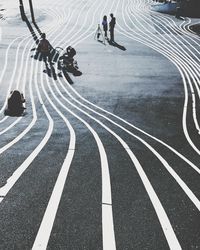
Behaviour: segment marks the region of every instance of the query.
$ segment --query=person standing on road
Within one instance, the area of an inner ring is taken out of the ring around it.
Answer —
[[[50,53],[52,48],[51,44],[49,42],[46,38],[46,34],[44,32],[41,36],[41,39],[38,45],[37,51],[40,53],[41,53],[42,58],[46,65],[47,67],[47,60],[48,58],[48,62],[50,63],[50,65],[52,64],[51,59],[51,53]]]
[[[103,18],[102,24],[104,32],[105,38],[106,39],[107,39],[107,35],[108,25],[107,18],[106,14]]]
[[[116,18],[114,17],[112,13],[110,14],[111,20],[109,24],[110,37],[110,41],[113,42],[114,42],[114,30],[116,22]]]

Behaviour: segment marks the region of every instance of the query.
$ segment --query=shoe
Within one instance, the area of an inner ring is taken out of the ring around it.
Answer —
[[[61,72],[57,74],[59,75],[57,76],[62,77],[62,73]]]

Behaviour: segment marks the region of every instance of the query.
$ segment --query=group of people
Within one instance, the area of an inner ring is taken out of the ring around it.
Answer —
[[[25,108],[24,106],[25,100],[23,96],[18,90],[15,90],[10,93],[10,97],[8,99],[8,103],[7,108],[5,111],[5,115],[16,116],[18,116],[22,115]],[[41,55],[42,59],[45,63],[48,68],[48,63],[49,63],[51,67],[53,64],[52,59],[51,52],[53,49],[52,45],[49,42],[46,38],[46,34],[44,32],[41,36],[41,40],[40,40],[38,45],[37,50]],[[59,57],[58,64],[59,76],[61,76],[61,64],[60,60],[62,60],[64,64],[69,65],[73,65],[76,61],[72,58],[76,55],[76,51],[70,46],[68,46],[64,52],[62,56]],[[114,42],[114,30],[116,22],[116,19],[112,13],[110,15],[111,19],[108,26],[107,17],[108,16],[104,15],[102,23],[103,29],[105,33],[105,38],[108,39],[108,28],[109,26],[110,38],[110,42]]]
[[[40,53],[42,59],[45,63],[46,64],[46,68],[48,68],[48,64],[49,62],[51,68],[53,64],[52,59],[52,55],[55,50],[46,38],[46,34],[44,32],[41,36],[41,40],[40,40],[37,48],[37,52]],[[74,59],[73,57],[77,54],[76,53],[75,49],[70,46],[68,46],[64,51],[63,55],[59,57],[58,62],[58,66],[59,74],[57,75],[61,76],[61,61],[66,66],[68,66],[68,69],[73,68],[73,67],[77,69],[78,69],[77,63]]]
[[[46,65],[47,65],[47,59],[51,66],[52,62],[51,54],[50,52],[53,48],[49,42],[46,38],[46,34],[44,32],[41,36],[41,39],[38,46],[37,51],[41,54],[42,58]],[[105,15],[103,18],[102,24],[105,35],[105,38],[108,39],[108,27],[109,25],[110,38],[110,42],[114,42],[114,30],[116,22],[116,19],[112,13],[110,15],[111,19],[108,26],[107,16]],[[70,56],[69,50],[68,52],[70,46],[69,46],[66,51],[68,53],[64,53],[64,54],[61,58],[62,58],[64,55],[65,59],[70,57],[69,54]],[[69,59],[72,61],[73,61],[73,57]],[[74,56],[76,53],[73,54],[73,55]]]
[[[112,13],[110,15],[111,19],[109,23],[110,40],[110,42],[114,42],[114,30],[116,22],[116,19]],[[102,24],[104,32],[105,38],[108,39],[108,33],[107,35],[108,29],[108,24],[107,17],[106,14],[103,18]]]

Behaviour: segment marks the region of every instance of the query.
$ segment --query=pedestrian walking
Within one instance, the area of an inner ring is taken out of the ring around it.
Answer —
[[[41,53],[42,58],[46,65],[47,67],[47,60],[48,58],[48,62],[50,63],[50,65],[52,64],[51,59],[51,53],[50,53],[52,48],[51,44],[49,42],[46,38],[46,34],[44,33],[42,33],[40,42],[39,42],[37,50],[40,54]]]
[[[107,21],[107,17],[106,14],[103,18],[102,24],[104,32],[105,39],[107,39],[108,23]]]
[[[113,42],[114,42],[114,30],[116,22],[116,18],[114,17],[112,13],[110,14],[111,20],[109,24],[110,37],[110,41]]]

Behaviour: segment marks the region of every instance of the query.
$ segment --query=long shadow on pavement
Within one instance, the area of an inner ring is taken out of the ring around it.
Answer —
[[[109,45],[119,48],[121,50],[126,51],[126,48],[123,46],[114,41],[108,41]]]
[[[50,54],[50,56],[52,59],[52,60],[49,66],[47,65],[49,64],[45,63],[46,69],[43,71],[45,74],[46,72],[49,77],[53,77],[55,81],[56,79],[57,81],[57,77],[53,63],[57,63],[58,60],[60,55],[58,50],[52,47]],[[36,45],[38,45],[40,40],[37,36],[31,24],[26,16],[25,17],[25,21],[28,28],[32,36],[35,41]],[[32,51],[36,51],[34,56],[30,56],[36,60],[42,61],[42,58],[41,53],[38,52],[36,48],[34,48],[30,50]],[[73,82],[68,73],[66,71],[64,75],[66,79],[71,85]],[[36,22],[33,23],[35,27],[40,35],[43,33],[38,26]]]
[[[38,26],[36,22],[33,22],[34,25],[40,35],[42,35],[42,32]]]
[[[34,30],[31,25],[26,16],[25,21],[27,26],[32,36],[36,43],[37,45],[39,42],[39,40],[35,32],[34,31]]]

